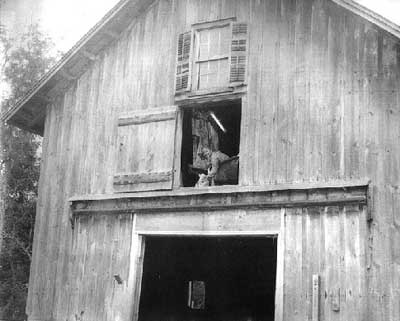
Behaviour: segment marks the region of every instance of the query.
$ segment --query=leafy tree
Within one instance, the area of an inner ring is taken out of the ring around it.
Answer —
[[[2,241],[0,251],[0,318],[19,319],[25,319],[25,309],[31,257],[39,172],[39,153],[41,141],[38,136],[3,123],[0,126],[0,145],[2,149],[0,155],[0,174],[3,178],[2,194],[3,204],[2,226],[1,235]],[[5,82],[9,89],[8,97],[0,104],[3,112],[12,106],[18,101],[56,60],[49,53],[53,43],[41,33],[35,24],[18,39],[12,39],[8,37],[5,28],[0,26],[0,47],[2,51],[3,62],[0,66],[3,77],[0,81]]]

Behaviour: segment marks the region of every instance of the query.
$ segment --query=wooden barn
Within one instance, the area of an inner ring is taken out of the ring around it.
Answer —
[[[177,321],[280,321],[309,320],[400,321],[400,27],[349,0],[122,0],[62,58],[16,106],[2,116],[11,124],[43,136],[43,150],[27,312],[30,321]],[[206,180],[195,186],[199,174]]]

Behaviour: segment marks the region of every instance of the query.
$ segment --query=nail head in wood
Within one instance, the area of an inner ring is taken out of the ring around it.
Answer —
[[[114,278],[118,284],[122,284],[123,282],[123,281],[119,274],[115,274],[117,275],[114,275]]]

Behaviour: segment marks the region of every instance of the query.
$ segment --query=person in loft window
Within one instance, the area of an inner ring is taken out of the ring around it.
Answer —
[[[210,120],[208,111],[200,110],[193,111],[192,126],[193,150],[193,167],[197,168],[201,168],[206,170],[208,165],[206,159],[201,157],[203,148],[208,148],[211,150],[219,150],[219,137],[218,132]]]
[[[223,162],[231,158],[227,155],[218,150],[217,151],[213,151],[209,148],[204,146],[199,154],[199,157],[205,160],[207,164],[207,168],[208,174],[207,176],[210,181],[212,186],[216,184],[214,180],[220,166],[221,162]]]

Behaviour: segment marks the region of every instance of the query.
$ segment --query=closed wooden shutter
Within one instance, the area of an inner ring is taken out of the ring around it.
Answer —
[[[230,83],[241,83],[245,82],[246,78],[247,52],[247,44],[248,40],[247,33],[247,23],[233,23],[232,28],[231,54],[230,67],[230,75],[229,79]]]
[[[190,82],[191,62],[192,36],[192,32],[187,32],[179,35],[178,39],[177,54],[176,77],[175,89],[177,93],[178,92],[188,90],[190,89]]]
[[[124,192],[172,189],[175,146],[176,106],[172,107],[148,110],[144,112],[136,113],[132,113],[119,118],[118,127],[118,142],[117,171],[114,177],[114,190],[118,192]]]

